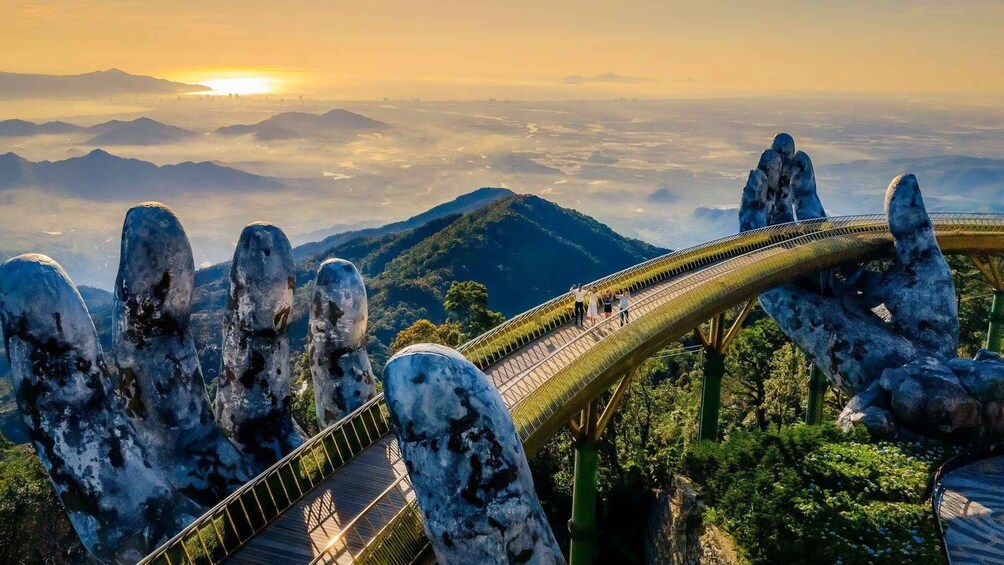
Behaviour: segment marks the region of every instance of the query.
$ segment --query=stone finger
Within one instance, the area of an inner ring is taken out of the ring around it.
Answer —
[[[761,169],[755,169],[750,171],[747,182],[743,190],[739,213],[740,232],[742,232],[767,226],[766,205],[766,198],[768,182],[767,176]]]
[[[892,332],[876,315],[862,307],[858,308],[838,298],[788,284],[760,294],[760,305],[776,321],[784,333],[819,367],[826,373],[832,385],[850,397],[866,389],[876,380],[885,368],[899,367],[917,357],[918,353],[913,343]]]
[[[111,374],[106,365],[93,323],[81,297],[61,267],[45,255],[23,255],[5,262],[0,269],[0,313],[18,407],[34,446],[84,546],[101,561],[137,561],[201,514],[201,508],[173,488],[159,466],[153,461],[113,391]]]
[[[763,153],[758,168],[762,166],[770,169],[769,178],[767,214],[769,225],[775,225],[794,221],[792,207],[790,183],[794,153],[794,140],[788,133],[781,133],[774,137],[771,148]]]
[[[230,294],[224,322],[223,364],[215,404],[216,419],[227,435],[245,455],[250,456],[258,467],[267,467],[303,443],[303,438],[292,419],[291,376],[288,329],[295,285],[295,273],[290,244],[284,233],[272,224],[258,222],[247,226],[243,231],[236,248],[230,272]]]
[[[254,476],[250,466],[214,421],[190,325],[192,291],[194,284],[194,262],[188,238],[179,220],[169,208],[157,203],[145,203],[127,211],[123,227],[119,269],[115,289],[112,342],[120,377],[118,392],[129,416],[150,454],[167,474],[174,486],[202,504],[211,505]]]
[[[524,451],[501,395],[481,371],[455,351],[442,346],[424,344],[405,348],[389,361],[384,370],[384,390],[402,455],[406,463],[424,519],[427,534],[439,562],[445,565],[473,563],[496,564],[530,563],[541,564],[564,564],[564,559],[537,498]]]
[[[826,214],[818,196],[813,166],[810,158],[804,151],[798,151],[793,155],[790,180],[791,194],[795,216],[800,220],[807,220],[825,218]]]
[[[376,388],[366,347],[368,310],[366,289],[361,275],[351,262],[333,258],[321,263],[316,276],[309,320],[310,335],[308,348],[318,423],[322,429],[334,423],[375,396]]]

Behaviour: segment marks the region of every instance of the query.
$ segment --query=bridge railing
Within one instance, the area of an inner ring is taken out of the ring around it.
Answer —
[[[683,250],[669,253],[638,264],[585,285],[586,289],[600,293],[625,289],[635,291],[692,269],[772,243],[795,237],[812,228],[803,222],[757,229],[741,234],[735,234]],[[568,292],[515,316],[503,324],[465,343],[458,349],[479,367],[484,368],[512,352],[571,320],[573,316],[573,295]]]
[[[390,431],[389,415],[381,396],[371,400],[335,424],[309,440],[248,483],[242,486],[143,560],[139,564],[174,565],[196,565],[220,563],[320,482]]]
[[[140,562],[169,565],[220,563],[321,481],[390,431],[389,415],[381,394],[305,443],[223,501]],[[688,276],[689,288],[706,280],[710,274],[698,279],[700,269],[728,258],[813,237],[818,238],[855,233],[879,233],[888,241],[888,232],[883,215],[870,215],[827,219],[761,228],[658,257],[591,283],[588,287],[599,292],[626,288],[634,291],[674,276],[699,271]],[[639,347],[640,331],[655,332],[666,320],[637,316],[655,300],[645,300],[631,305],[636,319],[614,333],[616,347],[605,347],[601,360],[596,354],[576,359],[588,331],[562,347],[558,355],[570,364],[552,376],[523,371],[521,379],[533,376],[534,383],[495,383],[499,388],[521,386],[519,405],[510,407],[529,454],[542,444],[543,423],[553,420],[561,405],[588,389],[597,395],[611,385],[606,379],[598,380],[624,352]],[[515,317],[458,348],[466,356],[483,368],[572,319],[572,298],[569,292]],[[395,551],[425,543],[415,503],[410,502],[382,528],[368,547],[353,558],[361,562],[387,563],[408,562],[390,558]],[[957,226],[970,230],[1001,229],[1004,223],[988,215],[960,214],[952,215],[931,215],[940,231]],[[353,521],[352,529],[378,508],[371,505]],[[691,320],[686,332],[704,320],[697,317]],[[610,322],[596,327],[610,329]]]

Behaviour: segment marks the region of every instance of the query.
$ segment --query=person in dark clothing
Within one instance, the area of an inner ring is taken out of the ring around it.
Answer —
[[[571,288],[570,290],[573,294],[575,302],[574,307],[574,311],[575,325],[584,326],[585,310],[584,300],[585,298],[585,292],[580,284]]]

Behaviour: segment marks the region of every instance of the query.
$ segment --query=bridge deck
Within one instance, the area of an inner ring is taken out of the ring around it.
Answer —
[[[354,555],[370,542],[382,526],[414,496],[408,479],[399,480],[406,472],[393,434],[388,434],[326,479],[237,551],[227,562],[234,564],[260,565],[278,563],[310,563],[333,540],[338,537],[339,550],[334,557],[324,557],[324,563],[351,563]],[[502,390],[504,400],[510,408],[532,390],[537,383],[520,383],[520,378],[537,365],[539,372],[550,374],[563,364],[552,356],[557,350],[582,334],[584,330],[572,324],[565,324],[519,349],[484,370],[485,374]],[[391,486],[400,491],[400,496],[391,496],[382,502],[385,508],[370,512],[349,532],[342,534],[343,529]],[[668,279],[633,293],[632,303],[640,303],[663,291],[677,279]],[[594,346],[619,325],[616,308],[606,325],[614,327],[595,332],[595,338],[588,340]]]
[[[966,465],[946,474],[942,479],[936,493],[936,510],[943,529],[945,545],[951,565],[1004,564],[1004,456],[997,456]]]

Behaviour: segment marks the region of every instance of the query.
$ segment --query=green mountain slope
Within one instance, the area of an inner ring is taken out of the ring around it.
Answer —
[[[573,283],[587,282],[666,252],[662,249],[622,236],[592,218],[531,195],[513,195],[467,213],[442,216],[419,227],[397,233],[348,240],[298,261],[296,294],[290,334],[292,348],[299,349],[307,332],[307,308],[317,266],[327,258],[338,257],[355,262],[366,279],[370,302],[371,352],[378,365],[386,359],[387,346],[399,331],[421,317],[440,323],[445,315],[441,305],[446,291],[453,280],[475,280],[488,286],[491,308],[512,316],[567,290]],[[197,273],[193,322],[207,377],[212,379],[218,370],[222,315],[228,289],[228,266],[218,265]]]
[[[662,249],[620,235],[590,217],[531,195],[513,195],[465,213],[449,214],[404,231],[344,241],[297,261],[297,285],[290,335],[292,349],[300,350],[307,332],[307,314],[315,270],[326,258],[339,257],[356,263],[366,280],[370,301],[371,354],[378,367],[386,360],[387,346],[399,331],[421,317],[439,323],[444,319],[443,298],[452,281],[475,280],[488,286],[491,308],[512,316],[567,290],[573,283],[588,282],[666,252]],[[207,381],[215,378],[219,371],[223,313],[227,301],[229,264],[220,264],[197,272],[193,303],[193,327]],[[111,303],[110,294],[94,289],[81,289],[106,348],[109,342]]]

